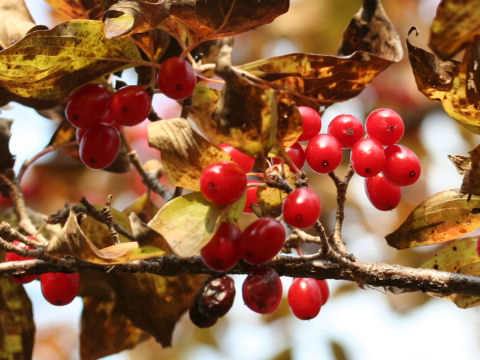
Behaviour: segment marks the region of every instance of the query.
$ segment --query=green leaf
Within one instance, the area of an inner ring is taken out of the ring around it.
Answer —
[[[463,236],[471,232],[480,226],[480,196],[471,196],[470,201],[467,195],[461,194],[458,189],[454,189],[441,192],[426,200],[418,206],[408,217],[396,231],[386,236],[386,239],[389,245],[398,249],[434,244],[453,240]]]
[[[0,278],[0,359],[31,359],[34,340],[35,325],[33,319],[32,306],[31,302],[22,285],[15,282],[8,278]]]
[[[0,91],[10,98],[25,105],[40,108],[50,107],[65,100],[74,89],[101,76],[129,67],[129,60],[140,60],[140,53],[134,43],[129,39],[123,39],[107,40],[103,34],[103,23],[98,21],[84,20],[74,20],[58,25],[50,30],[34,31],[12,46],[0,52]],[[118,58],[126,61],[117,61],[113,58]],[[113,60],[104,60],[109,57]]]
[[[168,202],[155,216],[148,224],[151,228],[162,235],[176,254],[182,257],[186,257],[199,254],[200,250],[213,236],[227,214],[229,207],[217,205],[211,203],[203,197],[201,193],[196,192],[181,196],[176,198]]]

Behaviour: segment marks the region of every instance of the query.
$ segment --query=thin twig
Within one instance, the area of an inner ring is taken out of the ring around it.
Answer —
[[[117,231],[115,229],[115,224],[114,220],[112,216],[111,209],[112,196],[110,193],[107,198],[105,206],[102,210],[102,214],[103,214],[107,222],[107,223],[110,233],[111,238],[113,239],[115,244],[119,244],[120,242],[119,236]]]

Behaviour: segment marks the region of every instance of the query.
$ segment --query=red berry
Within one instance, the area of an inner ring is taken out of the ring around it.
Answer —
[[[350,148],[359,140],[363,137],[364,133],[364,129],[362,123],[354,116],[345,114],[336,116],[330,123],[328,127],[328,133],[336,138],[340,143],[342,148]]]
[[[385,150],[385,164],[383,172],[387,180],[396,185],[401,186],[413,185],[419,177],[421,172],[421,165],[415,153],[407,147],[402,145],[397,144],[387,147]]]
[[[305,187],[301,187],[291,192],[285,199],[283,206],[283,214],[285,222],[291,226],[303,229],[303,228],[307,228],[313,225],[319,217],[321,213],[321,203],[317,193],[313,190]]]
[[[286,150],[287,155],[289,156],[291,160],[300,171],[303,167],[305,163],[305,151],[304,151],[302,146],[297,142],[287,149]],[[281,161],[278,157],[273,159],[274,164],[278,164],[282,162]]]
[[[298,109],[302,118],[302,123],[303,131],[297,141],[302,141],[309,140],[320,132],[321,128],[321,118],[318,112],[312,108],[305,106],[299,106]]]
[[[366,130],[368,135],[376,139],[386,146],[393,145],[401,139],[404,133],[404,123],[400,115],[391,109],[381,108],[374,111],[368,115],[365,124]]]
[[[7,252],[5,256],[5,260],[6,262],[15,261],[21,261],[33,259],[35,258],[31,257],[24,257],[12,252]],[[21,284],[25,284],[30,282],[34,280],[36,277],[36,275],[23,275],[25,276],[21,276],[11,277],[12,280],[16,282]],[[12,244],[18,247],[24,248],[33,249],[33,248],[17,240],[13,240]]]
[[[82,127],[89,128],[103,121],[103,119],[108,115],[111,98],[111,94],[106,87],[100,84],[88,84],[75,91],[68,100],[66,104],[65,112],[67,120],[75,127]]]
[[[327,301],[329,297],[330,291],[329,293],[329,288],[327,280],[323,279],[321,280],[316,280],[322,294],[322,302],[321,306],[323,306]]]
[[[229,222],[223,222],[211,240],[201,250],[201,255],[205,264],[214,270],[222,271],[226,271],[234,267],[238,262],[240,258],[240,254],[239,241],[242,234],[241,230],[235,225]]]
[[[69,304],[78,295],[80,278],[79,273],[45,273],[40,276],[41,287],[42,293],[45,299],[52,304],[59,306]]]
[[[182,58],[178,57],[171,57],[163,62],[158,72],[157,78],[159,89],[168,97],[177,100],[182,100],[192,95],[196,85],[196,74],[189,62]]]
[[[286,239],[286,232],[284,227],[280,222],[273,218],[269,217],[263,217],[248,226],[244,231],[240,240],[241,252],[241,257],[247,262],[251,264],[262,264],[272,259],[283,247]]]
[[[75,134],[77,143],[80,143],[82,138],[89,129],[90,128],[77,128]]]
[[[336,139],[336,138],[328,134],[318,134],[311,139],[305,151],[306,161],[313,170],[320,173],[328,173],[334,171],[340,163],[343,155],[340,143]]]
[[[232,146],[228,144],[224,143],[219,145],[219,147],[225,151],[231,156],[232,160],[238,164],[243,170],[246,174],[247,173],[251,172],[254,166],[255,162],[255,158],[251,157],[236,149]]]
[[[353,168],[357,174],[363,177],[370,177],[376,175],[383,169],[385,162],[385,158],[383,146],[378,140],[371,138],[364,138],[354,144],[351,151],[351,163]]]
[[[151,97],[141,86],[127,86],[120,89],[113,95],[110,106],[110,113],[114,120],[119,124],[127,126],[133,126],[138,124],[144,120],[150,112],[151,106]]]
[[[247,187],[246,194],[246,204],[245,202],[244,212],[252,213],[251,207],[251,203],[258,204],[257,191],[258,193],[258,186],[253,186],[255,187]],[[260,181],[256,180],[251,180],[247,182],[247,186],[249,184],[256,183],[260,183]]]
[[[280,278],[275,270],[269,267],[263,267],[258,269],[252,274],[247,277],[244,282],[242,288],[242,294],[245,305],[255,312],[263,314],[268,314],[274,312],[278,307],[281,301],[283,288]]]
[[[112,164],[119,152],[120,148],[121,142],[118,130],[113,125],[101,123],[90,129],[83,135],[80,143],[79,154],[81,161],[87,166],[94,169],[102,169]]]
[[[222,205],[234,203],[236,201],[241,198],[246,188],[247,180],[244,172],[237,163],[230,162],[221,162],[212,165],[204,169],[200,178],[200,188],[202,193],[206,199],[213,203]]]
[[[198,308],[201,313],[209,317],[213,317],[217,318],[225,316],[231,308],[233,304],[236,292],[233,278],[227,275],[208,280],[204,283],[197,293],[198,297]]]
[[[372,204],[379,210],[386,211],[394,209],[399,203],[401,199],[401,194],[402,192],[400,187],[391,183],[386,179],[382,173],[380,173],[373,177],[367,178],[365,181],[365,189],[367,196]]]
[[[315,317],[319,313],[323,300],[321,291],[315,279],[309,278],[298,278],[293,280],[288,292],[288,302],[291,310],[296,317],[302,320],[309,320]]]

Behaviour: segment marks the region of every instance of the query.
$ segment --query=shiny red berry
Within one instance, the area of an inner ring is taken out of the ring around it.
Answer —
[[[328,133],[336,138],[340,143],[342,148],[350,148],[359,140],[363,137],[364,133],[364,129],[362,124],[354,115],[343,114],[335,117],[330,123],[328,127]]]
[[[258,186],[255,186],[251,187],[247,187],[246,194],[246,201],[244,209],[244,212],[252,213],[251,206],[252,202],[254,204],[258,204],[257,191],[258,193]],[[249,180],[246,185],[256,183],[260,183],[260,181],[256,180]]]
[[[31,257],[24,257],[12,252],[7,252],[5,256],[5,260],[6,262],[15,261],[21,261],[33,259],[35,258]],[[25,276],[21,276],[11,277],[12,280],[16,282],[21,284],[25,284],[30,282],[33,281],[36,277],[36,275],[23,275]],[[15,240],[11,243],[18,247],[24,248],[33,249],[33,248],[19,241]]]
[[[297,141],[302,141],[309,140],[320,132],[321,128],[321,118],[318,112],[312,108],[305,106],[299,106],[298,109],[302,118],[302,125],[303,131]]]
[[[340,163],[343,155],[341,145],[332,135],[326,134],[318,134],[311,139],[305,151],[306,161],[313,170],[319,173],[328,173],[334,171]]]
[[[353,168],[357,174],[363,177],[370,177],[376,175],[383,169],[385,162],[384,150],[382,144],[377,140],[373,138],[364,138],[355,143],[352,148],[351,155],[351,163]]]
[[[272,259],[283,248],[286,238],[286,232],[284,227],[280,222],[273,218],[269,217],[263,217],[248,226],[244,231],[240,240],[241,252],[241,257],[247,262],[251,264],[262,264]]]
[[[192,95],[196,85],[196,75],[190,63],[184,59],[179,57],[171,57],[164,61],[158,71],[157,77],[159,89],[168,97],[177,100],[182,100]]]
[[[226,271],[234,267],[238,262],[240,258],[240,245],[239,241],[242,234],[241,230],[235,225],[229,222],[223,222],[213,237],[201,250],[201,255],[205,264],[213,270],[222,271]]]
[[[366,120],[365,125],[367,133],[369,136],[376,139],[386,146],[393,145],[401,139],[404,133],[404,123],[400,115],[393,110],[385,108],[375,110],[369,114]]]
[[[321,213],[321,202],[316,192],[310,188],[302,187],[289,193],[284,202],[283,207],[283,214],[285,222],[290,225],[301,229],[310,227],[315,224]]]
[[[231,162],[221,162],[212,165],[204,169],[200,178],[200,188],[202,193],[206,199],[213,203],[224,205],[233,203],[241,198],[246,188],[247,181],[245,173],[238,164]]]
[[[329,288],[327,280],[323,279],[319,280],[316,280],[322,294],[322,306],[326,303],[330,295]]]
[[[385,178],[395,185],[402,186],[407,186],[416,182],[421,173],[421,165],[415,153],[407,147],[402,145],[397,144],[387,147],[385,150],[385,164],[383,171]]]
[[[309,320],[317,316],[323,303],[322,294],[316,280],[311,278],[295,278],[290,286],[287,299],[292,313],[298,318],[302,320]]]
[[[41,288],[42,293],[45,299],[52,304],[59,306],[69,304],[78,294],[79,290],[80,278],[79,273],[45,273],[40,276]]]
[[[128,126],[134,126],[146,119],[151,109],[151,98],[145,89],[139,86],[135,86],[127,86],[120,89],[113,95],[110,106],[110,113],[112,117],[118,124]]]
[[[372,204],[378,209],[384,211],[392,210],[400,203],[401,197],[402,192],[401,187],[393,184],[388,181],[382,173],[372,177],[365,179],[365,189],[367,196]]]
[[[74,126],[88,128],[100,123],[108,115],[111,98],[111,94],[106,87],[100,84],[89,84],[80,88],[73,93],[66,104],[65,112],[67,120]]]
[[[219,147],[225,151],[231,156],[232,160],[238,164],[243,170],[246,174],[247,173],[251,172],[254,166],[255,162],[255,158],[251,157],[236,149],[232,146],[228,144],[224,143],[219,145]]]
[[[119,132],[113,125],[102,123],[100,123],[86,131],[83,135],[80,142],[79,153],[80,158],[85,165],[94,169],[102,169],[111,165],[119,153],[121,142]]]
[[[300,143],[297,142],[287,149],[286,150],[287,155],[289,156],[291,161],[295,164],[296,167],[300,170],[302,169],[305,163],[305,152],[303,148],[300,144]],[[274,164],[282,163],[280,162],[282,161],[278,158],[274,158]]]
[[[282,296],[283,289],[281,280],[276,271],[269,267],[263,267],[258,269],[252,274],[245,279],[242,288],[242,294],[245,305],[253,311],[263,314],[268,314],[274,312],[279,306]]]

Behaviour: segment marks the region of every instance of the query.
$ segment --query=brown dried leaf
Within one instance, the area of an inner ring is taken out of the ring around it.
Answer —
[[[479,145],[469,152],[470,156],[470,164],[471,168],[467,170],[464,176],[461,188],[460,187],[460,192],[465,194],[480,195],[480,145]]]
[[[0,118],[0,171],[2,174],[5,170],[13,168],[15,160],[9,149],[9,142],[11,134],[10,129],[11,125],[13,121],[9,119]]]
[[[48,3],[54,8],[65,15],[73,19],[77,19],[81,18],[86,19],[94,19],[98,20],[102,18],[105,9],[107,9],[116,0],[44,0]]]
[[[76,130],[68,121],[64,120],[57,128],[50,141],[47,146],[62,146],[61,148],[63,152],[64,150],[68,154],[78,159],[79,157],[79,152],[78,143],[73,144],[68,146],[63,146],[62,145],[76,140],[75,134]]]
[[[31,16],[29,11],[25,4],[24,0],[2,0],[0,4],[0,17],[2,20],[0,23],[0,48],[6,48],[13,44],[25,36],[31,28],[35,26],[35,23]]]
[[[480,2],[473,0],[442,0],[438,6],[436,14],[431,26],[431,30],[429,46],[437,55],[443,59],[448,59],[452,57],[474,40],[475,36],[480,35]]]
[[[463,175],[472,168],[472,165],[470,157],[466,156],[458,155],[448,155],[449,160],[452,162],[456,169],[459,174]]]
[[[282,213],[282,207],[283,201],[288,194],[276,188],[270,187],[259,187],[257,191],[257,195],[258,203],[262,216],[279,217]],[[285,178],[293,187],[296,180],[295,176],[290,170],[288,165],[283,166],[283,171],[285,175]],[[269,171],[282,172],[281,165],[274,165]]]
[[[443,61],[439,59],[434,55],[411,44],[410,39],[407,37],[407,46],[410,61],[414,74],[418,89],[425,95],[432,100],[437,101],[441,101],[444,109],[449,115],[472,132],[476,133],[480,133],[480,107],[478,104],[480,100],[480,68],[478,64],[480,60],[480,39],[471,44],[466,50],[462,62],[453,61]],[[410,32],[417,29],[412,28]]]
[[[192,191],[200,191],[199,179],[203,169],[215,163],[223,161],[231,161],[230,155],[221,149],[213,145],[195,132],[187,120],[180,118],[153,122],[148,125],[148,137],[149,145],[160,150],[162,155],[162,161],[171,183],[176,186],[180,186]]]
[[[80,355],[83,360],[92,360],[104,357],[128,349],[132,348],[139,343],[148,339],[149,335],[140,329],[134,326],[130,320],[126,317],[116,304],[115,301],[101,301],[94,297],[83,297],[84,306],[82,311],[80,341]]]
[[[34,340],[35,326],[33,319],[32,304],[22,285],[15,282],[8,278],[0,278],[0,359],[31,359]]]
[[[416,207],[414,210],[396,231],[386,236],[386,239],[389,245],[398,249],[434,244],[453,240],[463,236],[471,232],[480,226],[480,197],[473,195],[469,200],[467,195],[461,194],[458,189],[454,189],[441,192],[426,200]]]

